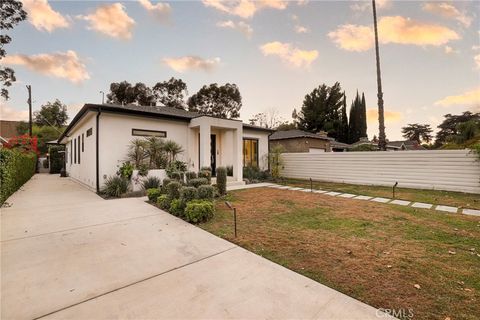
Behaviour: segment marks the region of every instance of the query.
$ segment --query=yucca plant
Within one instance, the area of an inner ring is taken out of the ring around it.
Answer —
[[[142,187],[145,191],[146,190],[154,188],[158,189],[161,185],[161,182],[159,178],[155,177],[147,177],[142,183]]]
[[[117,176],[111,176],[106,179],[104,186],[101,191],[102,194],[112,197],[120,197],[125,193],[127,192],[129,185],[129,180],[123,177]]]

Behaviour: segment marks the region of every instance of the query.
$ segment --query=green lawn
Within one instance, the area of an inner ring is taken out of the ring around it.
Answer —
[[[449,205],[458,207],[480,209],[480,195],[476,194],[457,192],[433,190],[402,188],[396,188],[396,199],[398,199],[435,204]],[[370,196],[392,198],[392,187],[361,185],[339,183],[319,181],[314,181],[313,184],[314,189],[323,189],[332,191]],[[292,186],[296,186],[306,188],[310,188],[310,181],[301,180],[287,179],[285,183]]]
[[[364,201],[338,198],[317,194],[268,188],[257,188],[230,192],[227,198],[237,208],[238,224],[238,237],[234,239],[232,215],[223,202],[217,202],[217,212],[213,220],[199,226],[206,230],[319,282],[378,308],[399,309],[413,309],[415,319],[478,319],[480,312],[480,218]],[[414,288],[417,283],[421,289]]]

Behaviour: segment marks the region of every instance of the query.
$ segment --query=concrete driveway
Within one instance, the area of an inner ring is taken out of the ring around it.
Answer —
[[[13,206],[1,209],[1,319],[16,319],[56,318],[61,319],[152,318],[244,318],[378,319],[385,316],[373,308],[338,292],[273,263],[172,216],[138,199],[103,200],[92,192],[67,179],[42,174],[35,176],[19,191],[6,201]]]

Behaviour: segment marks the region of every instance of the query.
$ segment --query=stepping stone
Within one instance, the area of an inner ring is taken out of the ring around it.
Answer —
[[[373,198],[374,197],[361,195],[360,196],[354,197],[354,199],[361,200],[369,200]]]
[[[287,186],[279,186],[278,189],[288,189],[291,187]]]
[[[433,205],[432,204],[417,202],[416,202],[412,204],[412,207],[416,208],[431,209]]]
[[[323,190],[313,190],[314,193],[319,193],[320,194],[327,193],[327,191]]]
[[[394,204],[403,206],[407,206],[411,203],[410,201],[398,200],[392,200],[394,201],[390,202],[390,204]]]
[[[457,213],[458,209],[459,208],[449,206],[437,205],[435,209],[435,210],[447,212],[452,213]]]
[[[274,184],[270,184],[272,185],[268,185],[267,187],[274,188],[278,188],[281,186]]]
[[[344,193],[344,194],[339,195],[339,197],[348,198],[352,198],[356,196],[355,194]]]
[[[310,192],[311,194],[312,190],[310,189],[303,189],[298,191],[306,192]]]
[[[324,194],[327,194],[325,195],[336,196],[342,194],[338,192],[328,192]]]
[[[296,187],[292,187],[290,188],[289,189],[289,190],[298,191],[303,190],[303,188]]]
[[[370,200],[371,201],[382,203],[386,203],[390,201],[392,199],[378,197]]]
[[[470,209],[463,209],[462,212],[463,214],[476,216],[480,216],[480,210]]]

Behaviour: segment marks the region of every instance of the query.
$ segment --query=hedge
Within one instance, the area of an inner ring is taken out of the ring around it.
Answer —
[[[49,148],[50,164],[50,174],[56,174],[60,173],[60,172],[63,167],[63,161],[64,154],[58,152],[60,151],[64,151],[65,148],[62,146],[50,146]]]
[[[0,151],[0,204],[4,203],[6,199],[16,191],[35,174],[37,159],[35,153],[27,153],[10,149],[1,148]]]

